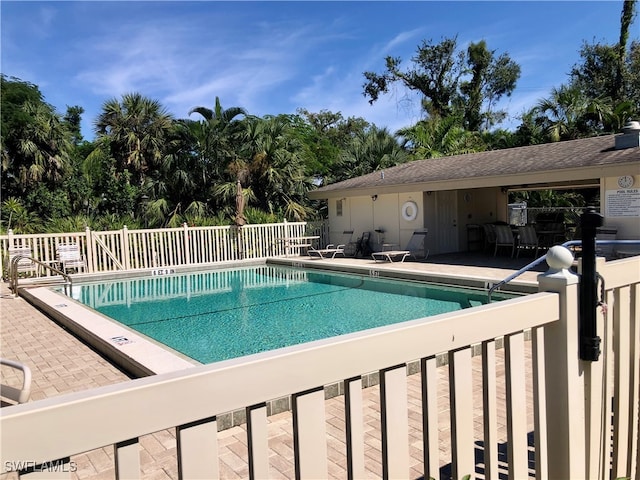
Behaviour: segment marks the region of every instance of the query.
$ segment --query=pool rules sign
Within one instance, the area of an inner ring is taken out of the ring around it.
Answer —
[[[640,189],[636,188],[631,188],[629,189],[607,190],[606,193],[606,217],[636,217],[640,216]]]

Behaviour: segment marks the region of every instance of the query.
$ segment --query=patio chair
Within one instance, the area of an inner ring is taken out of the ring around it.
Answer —
[[[72,244],[60,244],[57,248],[57,259],[61,267],[61,270],[65,273],[71,269],[75,269],[79,272],[86,269],[86,262],[84,256],[81,252],[78,243]]]
[[[407,245],[405,250],[394,250],[375,252],[371,254],[372,258],[377,262],[382,261],[394,262],[394,259],[401,259],[398,261],[403,262],[408,257],[412,257],[417,260],[420,257],[423,261],[428,257],[429,251],[425,246],[426,238],[428,231],[427,229],[414,231]]]
[[[344,248],[350,243],[353,235],[353,230],[348,230],[343,232],[344,239],[343,243],[337,244],[328,244],[325,248],[321,249],[317,249],[310,247],[307,252],[310,257],[329,258],[335,258],[336,255],[340,255],[345,256]]]
[[[495,225],[496,240],[495,244],[494,253],[494,258],[496,255],[499,247],[511,247],[511,257],[513,257],[515,251],[516,241],[510,226],[508,225]]]
[[[11,269],[15,268],[18,274],[27,274],[32,276],[37,274],[37,265],[32,259],[32,252],[30,247],[10,247],[8,251],[9,255],[7,267],[6,269],[9,276],[11,272]]]
[[[356,250],[354,256],[358,257],[360,255],[363,257],[369,257],[373,250],[370,243],[371,232],[367,231],[363,232],[362,236],[357,239],[356,244]]]
[[[535,229],[532,225],[528,225],[524,226],[520,226],[518,229],[518,238],[516,258],[518,258],[519,254],[521,250],[534,250],[534,257],[537,258],[539,247],[539,242],[537,233]]]
[[[25,403],[30,399],[32,375],[30,368],[26,365],[16,361],[0,358],[0,365],[8,367],[21,372],[22,376],[22,387],[18,388],[3,384],[0,387],[0,396],[9,400],[15,403]],[[2,378],[7,378],[4,374]],[[4,400],[2,405],[5,405]]]
[[[489,252],[492,247],[495,247],[496,237],[495,229],[495,225],[487,223],[483,225],[484,235],[484,250]]]

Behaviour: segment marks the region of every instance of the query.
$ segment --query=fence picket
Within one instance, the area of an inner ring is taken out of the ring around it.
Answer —
[[[509,478],[526,478],[528,473],[527,417],[522,413],[527,411],[526,406],[526,387],[525,382],[526,374],[524,358],[524,334],[521,332],[505,337],[505,350],[506,384],[508,447]]]
[[[482,342],[482,351],[483,395],[484,449],[485,479],[497,480],[499,478],[498,469],[498,444],[497,421],[497,388],[496,355],[495,340]]]
[[[214,480],[219,478],[217,424],[216,417],[212,417],[188,424],[176,428],[178,468],[179,478],[188,479]]]
[[[117,480],[132,480],[140,478],[140,459],[138,438],[118,443],[114,445],[115,453],[115,474]]]
[[[614,420],[613,453],[613,468],[614,478],[625,477],[629,475],[628,469],[630,462],[628,449],[630,413],[632,407],[630,403],[630,365],[631,357],[629,322],[630,308],[630,287],[624,287],[615,290],[614,297],[614,323],[615,379]]]

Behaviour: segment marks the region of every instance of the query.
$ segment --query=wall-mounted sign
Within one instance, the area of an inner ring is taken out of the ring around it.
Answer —
[[[640,217],[640,189],[628,189],[610,190],[606,190],[606,217]]]

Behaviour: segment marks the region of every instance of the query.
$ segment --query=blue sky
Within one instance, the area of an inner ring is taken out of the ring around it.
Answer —
[[[67,105],[81,105],[85,110],[82,133],[88,140],[93,138],[93,123],[105,101],[133,91],[160,101],[175,118],[188,118],[188,111],[195,106],[213,107],[217,95],[224,108],[239,106],[256,115],[295,113],[296,109],[340,111],[344,117],[358,116],[393,131],[416,122],[421,116],[419,100],[399,86],[372,106],[362,94],[363,71],[382,72],[386,55],[399,56],[408,64],[422,40],[456,36],[461,47],[483,39],[497,54],[508,53],[523,69],[514,95],[502,102],[514,119],[560,84],[566,82],[571,66],[579,60],[578,52],[584,41],[614,43],[618,40],[622,1],[504,1],[320,2],[117,1],[49,2],[3,0],[0,4],[1,24],[1,72],[38,85],[48,102],[63,114]],[[631,38],[640,39],[640,22],[637,18],[631,29]],[[189,118],[201,119],[197,113]]]

